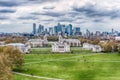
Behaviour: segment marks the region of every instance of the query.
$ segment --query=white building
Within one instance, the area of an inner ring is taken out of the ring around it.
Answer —
[[[102,46],[96,45],[94,45],[92,49],[93,52],[100,52],[104,50],[100,47]]]
[[[93,45],[88,43],[84,43],[83,46],[84,49],[88,50],[92,50],[93,46]]]
[[[76,39],[63,39],[62,36],[58,37],[61,38],[62,38],[61,41],[67,43],[68,45],[76,47],[81,46],[81,44],[80,40]],[[61,39],[59,39],[59,40],[60,40]]]
[[[58,52],[62,53],[66,52],[70,52],[70,45],[66,44],[68,43],[63,42],[63,40],[61,36],[59,36],[59,42],[54,43],[52,46],[52,52]]]
[[[64,43],[60,42],[62,43],[54,43],[52,46],[52,52],[70,52],[70,46],[68,44]]]
[[[120,37],[116,36],[118,37],[115,37],[116,42],[117,41],[120,41]]]
[[[31,39],[27,42],[32,45],[30,46],[34,48],[37,47],[46,47],[48,44],[47,36],[45,34],[44,39]]]
[[[0,45],[5,45],[5,42],[4,41],[0,41]]]
[[[65,42],[71,46],[77,47],[82,45],[81,44],[80,40],[76,39],[63,39],[64,43]]]
[[[92,50],[94,52],[100,52],[104,50],[100,47],[102,46],[90,44],[88,43],[84,43],[83,45],[83,49],[90,50]]]
[[[18,48],[21,52],[25,53],[29,53],[31,47],[29,46],[31,45],[28,45],[20,43],[12,43],[4,45],[7,46],[13,46],[14,48]]]

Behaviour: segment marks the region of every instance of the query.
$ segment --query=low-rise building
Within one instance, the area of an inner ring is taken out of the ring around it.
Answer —
[[[77,47],[81,46],[81,44],[80,40],[76,39],[63,39],[61,35],[59,36],[59,40],[66,43],[72,47]]]
[[[102,46],[96,45],[94,45],[92,49],[93,52],[100,52],[104,50],[100,47]]]
[[[70,45],[65,42],[63,42],[63,40],[61,36],[59,36],[59,42],[54,43],[52,46],[52,52],[58,52],[62,53],[66,52],[70,52]]]
[[[100,47],[102,46],[90,44],[88,43],[84,43],[83,45],[83,49],[90,50],[92,50],[94,52],[100,52],[104,50]]]
[[[66,43],[61,43],[63,42],[59,43],[54,43],[52,46],[52,52],[70,52],[70,46]]]
[[[88,50],[92,50],[93,46],[93,45],[88,43],[84,43],[83,46],[84,49]]]
[[[18,48],[21,52],[25,53],[29,53],[30,51],[30,47],[31,49],[30,45],[26,45],[21,43],[10,43],[5,45],[6,46],[13,46],[14,48]]]
[[[81,46],[81,44],[80,40],[76,39],[64,39],[62,40],[71,46],[77,47]]]
[[[116,37],[115,38],[116,41],[120,41],[120,37],[118,36]]]
[[[30,44],[32,45],[30,46],[34,48],[39,47],[47,47],[48,46],[48,42],[47,37],[45,34],[44,39],[39,38],[41,39],[31,39],[27,42]]]

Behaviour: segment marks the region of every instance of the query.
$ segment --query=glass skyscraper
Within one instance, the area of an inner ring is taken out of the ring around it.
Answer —
[[[33,34],[36,34],[36,23],[33,23]]]

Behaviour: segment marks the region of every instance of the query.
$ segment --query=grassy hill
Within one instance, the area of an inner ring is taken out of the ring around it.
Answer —
[[[25,62],[22,70],[15,70],[17,71],[21,73],[22,73],[39,76],[47,77],[52,78],[56,78],[66,80],[120,80],[120,55],[116,53],[93,53],[90,51],[83,50],[80,48],[72,48],[73,51],[77,51],[75,53],[73,52],[74,53],[50,54],[29,54],[25,55]],[[29,77],[27,77],[19,75],[14,75],[14,79],[12,80],[47,80],[45,79],[40,79]],[[41,53],[43,51],[47,51],[51,49],[35,49],[32,51],[35,53],[34,51],[37,51]],[[50,51],[49,53],[51,53]]]

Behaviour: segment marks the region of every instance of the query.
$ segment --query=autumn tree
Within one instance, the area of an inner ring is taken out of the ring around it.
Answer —
[[[3,46],[1,47],[0,48],[0,80],[11,80],[11,76],[12,72],[11,72],[13,69],[20,68],[22,67],[24,59],[23,55],[24,57],[24,54],[23,53],[19,51],[20,50],[11,46]]]
[[[11,69],[11,62],[7,59],[7,55],[6,57],[3,53],[0,53],[0,80],[11,80],[11,74],[12,76]]]
[[[93,44],[97,45],[98,43],[99,45],[100,40],[101,39],[97,38],[93,40]]]
[[[117,51],[117,46],[115,42],[113,41],[108,41],[104,42],[100,42],[99,44],[104,50],[104,52],[112,52]]]
[[[14,48],[11,46],[6,46],[8,47],[4,47],[3,52],[4,54],[8,56],[10,61],[12,61],[13,68],[14,67],[18,67],[18,68],[22,67],[24,60],[24,54],[16,48]]]
[[[58,41],[58,36],[49,36],[47,37],[48,41]]]

